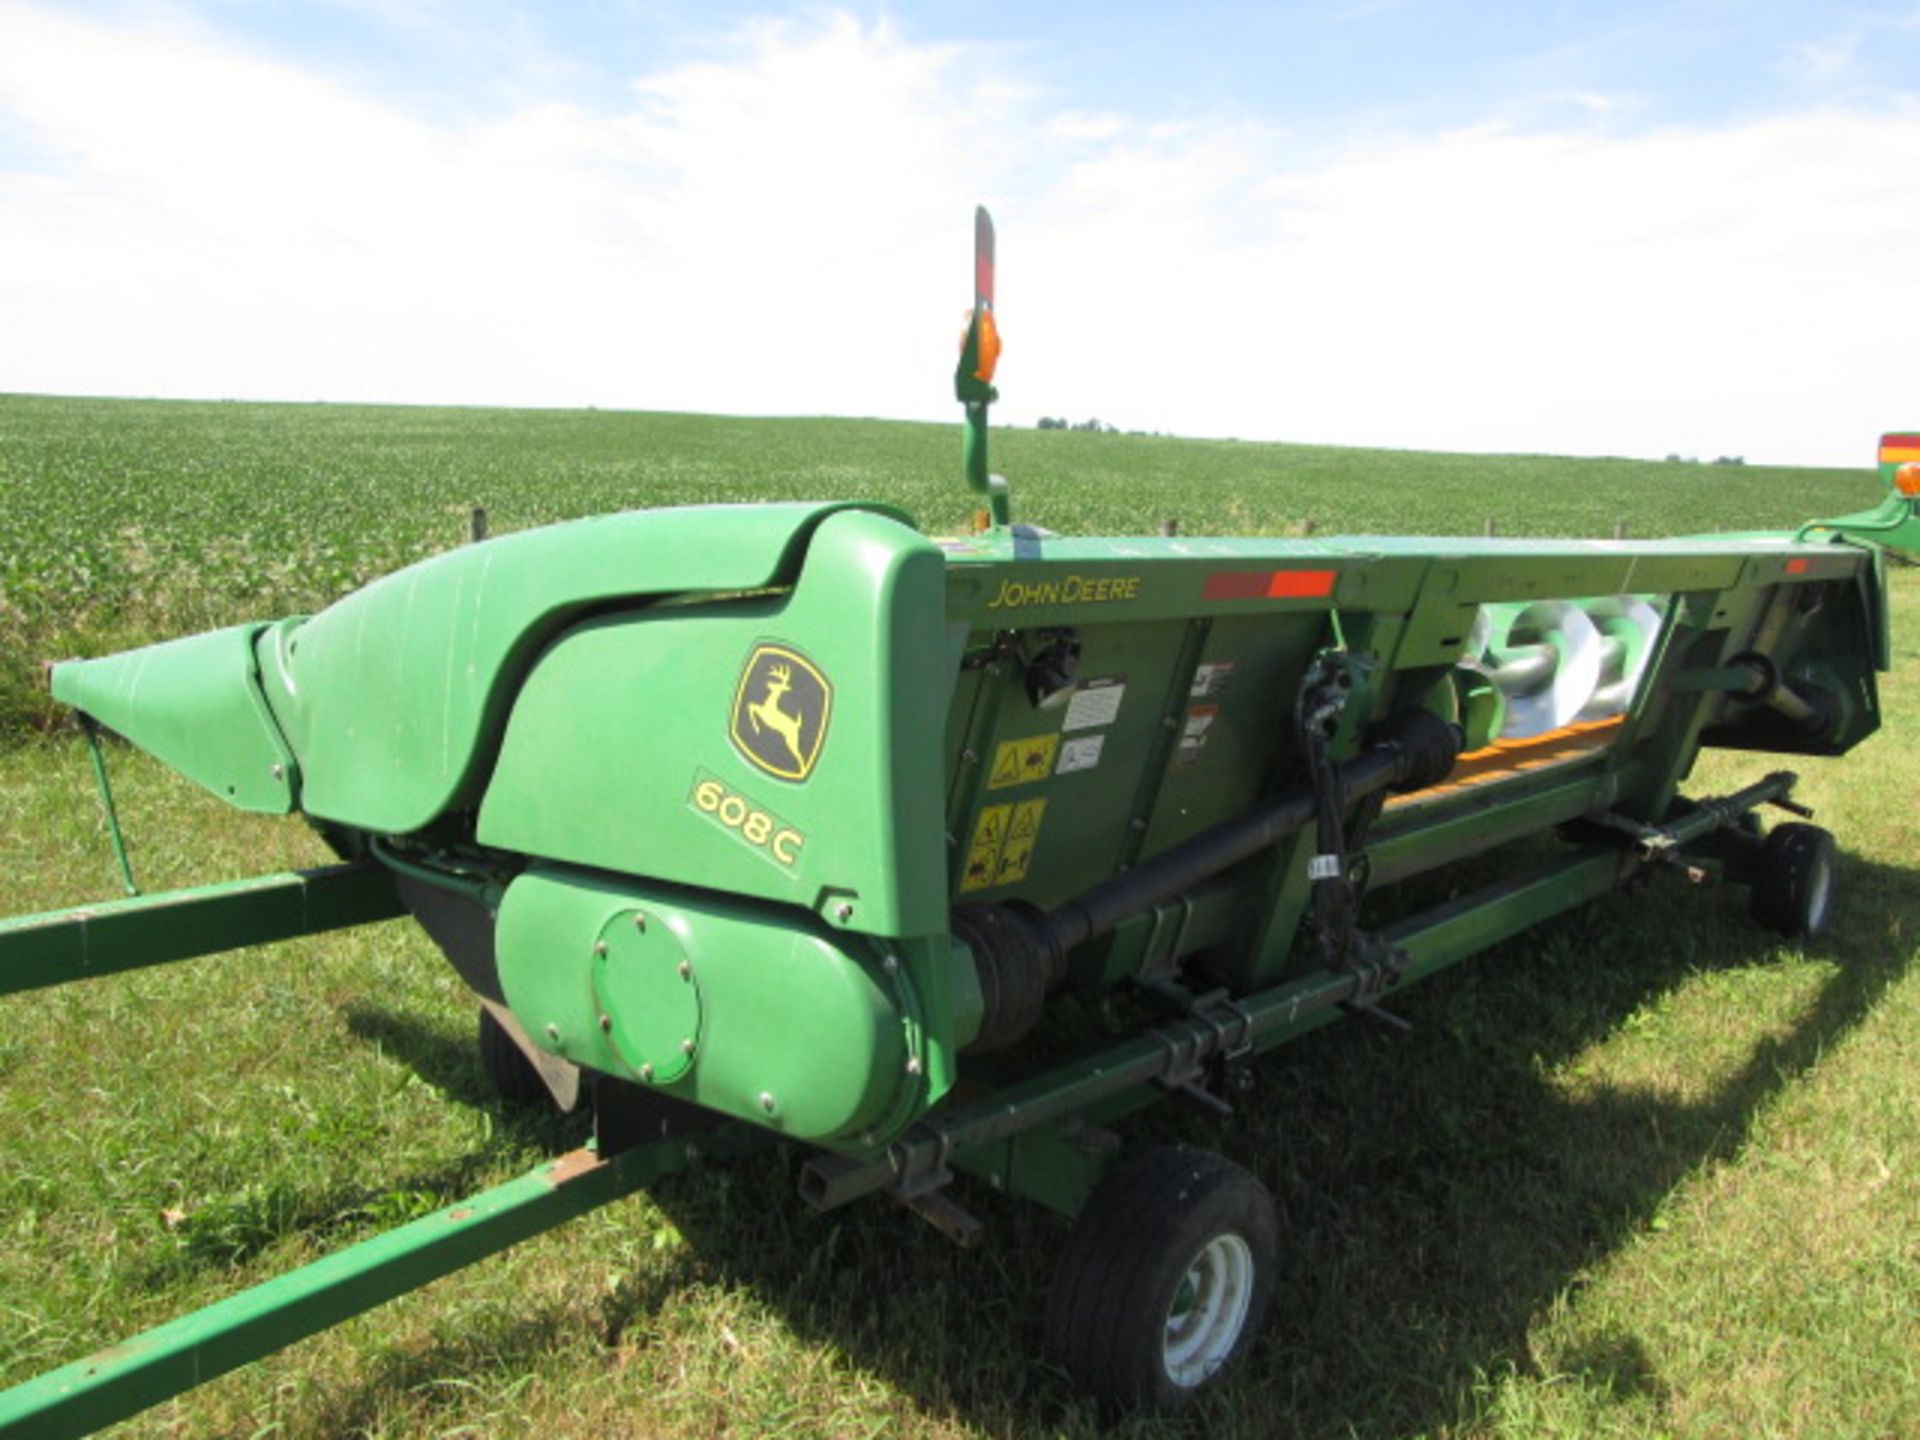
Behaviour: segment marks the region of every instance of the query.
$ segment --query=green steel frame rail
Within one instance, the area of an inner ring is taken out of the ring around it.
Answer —
[[[663,1141],[623,1151],[604,1160],[585,1148],[399,1228],[383,1233],[0,1393],[0,1440],[65,1440],[106,1426],[630,1193],[683,1166],[689,1158],[685,1143]]]
[[[24,991],[392,918],[405,913],[386,868],[369,860],[158,893],[0,921],[0,995]]]
[[[1586,846],[1379,931],[1378,959],[1341,971],[1321,970],[1246,997],[1190,996],[1187,1013],[1091,1055],[1084,1055],[918,1123],[877,1158],[822,1154],[803,1169],[802,1193],[817,1209],[832,1209],[867,1194],[890,1190],[910,1202],[921,1201],[950,1181],[952,1164],[983,1173],[1045,1204],[1066,1192],[1047,1180],[1031,1189],[1017,1182],[1010,1152],[995,1158],[989,1152],[1034,1129],[1121,1102],[1131,1091],[1152,1099],[1154,1086],[1177,1092],[1191,1084],[1206,1064],[1266,1052],[1332,1019],[1341,1008],[1367,1008],[1381,997],[1608,892],[1646,865],[1677,861],[1683,847],[1723,828],[1761,804],[1780,804],[1804,814],[1789,799],[1798,777],[1781,770],[1727,797],[1699,802],[1689,813],[1660,828],[1622,823],[1618,845]]]
[[[1381,933],[1381,939],[1408,959],[1396,972],[1375,964],[1338,972],[1324,970],[1237,1000],[1223,994],[1195,997],[1190,1014],[1148,1028],[1135,1037],[919,1122],[877,1159],[832,1155],[817,1157],[802,1172],[802,1193],[817,1209],[832,1209],[870,1193],[891,1190],[911,1201],[951,1179],[948,1163],[1150,1085],[1178,1089],[1207,1063],[1266,1051],[1326,1022],[1342,1007],[1368,1004],[1386,989],[1400,987],[1610,890],[1643,862],[1619,849],[1589,847],[1516,879],[1504,881]]]

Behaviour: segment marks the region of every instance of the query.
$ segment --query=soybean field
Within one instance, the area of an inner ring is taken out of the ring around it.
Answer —
[[[38,660],[96,653],[209,627],[314,610],[370,579],[467,539],[471,508],[483,507],[495,532],[629,507],[789,499],[866,498],[895,503],[931,532],[956,533],[972,508],[959,476],[958,427],[873,421],[732,418],[644,413],[131,401],[0,396],[0,739],[52,719],[36,696]],[[1490,518],[1504,535],[1607,536],[1619,525],[1636,536],[1787,526],[1867,505],[1878,496],[1873,473],[1550,457],[1444,455],[1056,431],[994,431],[993,463],[1014,481],[1018,519],[1070,534],[1147,533],[1169,516],[1193,533],[1479,533]]]

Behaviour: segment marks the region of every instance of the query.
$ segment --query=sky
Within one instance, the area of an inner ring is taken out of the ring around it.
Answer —
[[[1055,416],[1184,435],[1447,450],[1700,457],[1811,465],[1868,465],[1878,432],[1920,422],[1912,317],[1920,311],[1920,2],[1311,0],[1282,4],[905,3],[804,6],[670,0],[538,5],[494,0],[0,0],[0,392],[574,407],[958,420],[950,378],[971,282],[972,207],[986,203],[999,226],[1000,422]]]

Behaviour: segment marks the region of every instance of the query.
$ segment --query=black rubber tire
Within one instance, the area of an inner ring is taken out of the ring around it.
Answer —
[[[1778,825],[1767,834],[1752,871],[1749,913],[1755,922],[1787,939],[1815,939],[1825,932],[1831,922],[1836,894],[1835,845],[1832,835],[1822,827],[1800,822]]]
[[[553,1104],[552,1096],[539,1073],[488,1009],[482,1006],[479,1011],[477,1049],[482,1070],[499,1096],[509,1104],[522,1107],[549,1106]]]
[[[1137,1409],[1178,1410],[1249,1348],[1271,1305],[1278,1250],[1278,1224],[1271,1196],[1247,1171],[1215,1154],[1178,1147],[1154,1147],[1124,1161],[1095,1192],[1081,1213],[1056,1274],[1046,1323],[1049,1352],[1081,1390],[1096,1399],[1109,1415]],[[1183,1366],[1177,1365],[1176,1301],[1185,1302],[1184,1319],[1203,1324],[1202,1303],[1224,1305],[1218,1338]],[[1230,1285],[1220,1279],[1222,1263],[1230,1270],[1249,1261],[1252,1270]],[[1198,1288],[1188,1282],[1204,1273]],[[1243,1304],[1237,1324],[1230,1317]]]

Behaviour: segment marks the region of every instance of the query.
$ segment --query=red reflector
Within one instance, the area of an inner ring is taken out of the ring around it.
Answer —
[[[1786,562],[1786,573],[1790,575],[1799,575],[1808,572],[1810,562],[1805,559],[1793,559]]]
[[[1267,587],[1271,577],[1267,572],[1214,572],[1206,577],[1203,589],[1203,598],[1207,600],[1238,600],[1264,598],[1267,594]]]
[[[975,256],[976,276],[975,285],[976,307],[991,308],[994,302],[995,278],[995,236],[992,221],[986,209],[982,206],[976,208],[976,252]]]
[[[1214,572],[1206,577],[1202,597],[1207,600],[1244,600],[1262,598],[1320,598],[1332,594],[1338,572],[1333,570],[1294,570],[1273,572]]]

